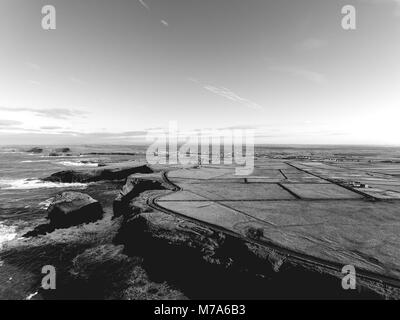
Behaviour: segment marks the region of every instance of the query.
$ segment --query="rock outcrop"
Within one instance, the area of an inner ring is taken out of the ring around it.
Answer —
[[[63,147],[65,148],[56,148],[55,151],[57,153],[67,153],[71,152],[71,149],[67,147]]]
[[[60,154],[56,152],[50,152],[49,155],[49,157],[56,157],[60,156]]]
[[[43,152],[43,149],[41,148],[36,147],[32,148],[26,151],[29,153],[33,153],[38,154]]]
[[[96,221],[103,217],[103,210],[101,205],[98,201],[93,199],[89,195],[77,192],[63,192],[55,197],[48,209],[48,219],[50,220],[50,224],[56,228],[63,228]]]
[[[143,192],[149,190],[164,190],[167,188],[159,180],[155,179],[148,179],[138,178],[134,176],[129,176],[125,184],[120,191],[120,192],[114,201],[113,206],[114,217],[120,216],[127,212],[129,213],[132,210],[129,210],[129,202]]]
[[[70,183],[80,182],[81,183],[94,182],[106,180],[121,180],[127,178],[129,175],[137,173],[152,173],[153,171],[149,166],[145,165],[139,165],[136,163],[133,164],[129,162],[126,163],[116,164],[90,170],[68,170],[55,173],[48,177],[43,179],[45,181],[55,182]]]

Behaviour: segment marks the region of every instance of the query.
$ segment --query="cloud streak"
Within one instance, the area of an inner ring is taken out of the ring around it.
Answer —
[[[146,4],[144,0],[138,0],[141,5],[148,10],[150,10],[149,6]]]
[[[240,104],[248,108],[254,109],[257,110],[261,110],[264,108],[263,107],[256,103],[248,99],[242,97],[237,94],[231,90],[227,88],[223,87],[218,87],[206,84],[202,84],[199,80],[188,76],[187,80],[191,82],[195,83],[201,86],[206,90],[214,94],[229,100]]]
[[[22,122],[13,120],[0,120],[0,127],[7,127],[11,126],[20,125],[22,124]]]
[[[29,112],[41,117],[43,117],[55,119],[67,119],[75,117],[80,116],[86,115],[86,113],[82,111],[72,109],[60,108],[37,108],[39,109],[33,108],[19,107],[15,108],[11,107],[1,107],[0,105],[0,111],[19,112]]]
[[[104,139],[126,139],[138,137],[145,137],[148,132],[148,131],[143,130],[133,131],[111,132],[102,131],[98,132],[86,132],[70,130],[58,130],[60,131],[55,130],[53,133],[57,134],[74,136],[75,137],[89,138]]]
[[[320,39],[314,38],[309,38],[296,45],[296,49],[300,51],[311,51],[319,49],[325,47],[327,44],[327,42]]]
[[[136,143],[145,143],[148,131],[135,131],[113,132],[85,132],[69,130],[53,130],[43,129],[39,130],[35,129],[21,128],[11,126],[9,127],[2,127],[0,124],[0,135],[2,138],[0,141],[1,145],[5,138],[8,141],[18,141],[18,143],[29,142],[28,144],[33,144],[38,142],[51,144],[54,143],[84,143],[94,143],[98,144],[107,143],[122,143],[122,144],[135,142]]]
[[[45,130],[55,130],[62,129],[62,127],[56,126],[44,126],[40,127],[40,129]]]
[[[41,70],[41,67],[37,64],[30,62],[26,62],[25,65],[31,69],[35,70],[36,71],[37,71]]]
[[[42,84],[38,81],[33,80],[29,80],[28,82],[33,85],[38,86],[40,86]]]
[[[268,69],[275,71],[287,74],[304,79],[319,84],[325,83],[327,79],[326,78],[324,74],[314,71],[302,67],[294,66],[272,66]]]
[[[79,78],[72,76],[68,78],[70,79],[69,80],[74,83],[81,85],[86,85],[87,83],[83,80]]]
[[[237,94],[229,89],[224,87],[217,87],[209,85],[204,85],[204,89],[211,92],[224,98],[238,103],[244,106],[252,109],[261,110],[262,108],[261,106],[256,103],[252,101],[242,97]]]

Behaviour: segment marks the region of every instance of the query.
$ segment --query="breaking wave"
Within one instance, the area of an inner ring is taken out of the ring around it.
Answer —
[[[21,163],[33,163],[44,162],[48,162],[51,160],[23,160],[25,161],[21,161]]]
[[[69,188],[71,187],[85,189],[88,185],[84,183],[68,183],[50,182],[44,181],[37,179],[17,179],[15,180],[0,180],[0,190],[25,190],[30,189],[53,188]]]
[[[13,240],[17,235],[16,231],[16,227],[12,226],[7,226],[3,224],[0,221],[0,250],[5,242]]]
[[[68,161],[61,161],[57,163],[66,166],[76,166],[93,167],[98,167],[98,163],[92,162],[86,162],[78,161],[80,162]]]
[[[46,200],[39,203],[39,208],[43,210],[47,210],[51,204],[53,202],[54,198],[50,198]]]

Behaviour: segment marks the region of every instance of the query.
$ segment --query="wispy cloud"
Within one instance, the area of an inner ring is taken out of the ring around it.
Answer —
[[[25,128],[14,126],[4,127],[0,126],[0,131],[1,133],[5,133],[20,134],[27,133],[32,134],[37,134],[41,133],[41,131],[37,129]]]
[[[0,111],[19,112],[30,112],[38,116],[43,117],[57,119],[67,119],[78,116],[82,116],[86,114],[86,112],[81,111],[73,109],[59,108],[34,108],[16,107],[18,108],[10,107],[4,107],[0,106]]]
[[[169,26],[168,22],[164,21],[166,20],[161,20],[161,22],[163,25],[168,27]]]
[[[138,0],[141,5],[148,10],[150,10],[149,6],[148,6],[144,0]]]
[[[308,38],[303,41],[295,46],[296,49],[300,51],[310,51],[319,49],[326,46],[327,44],[327,42],[323,40],[315,38]]]
[[[125,139],[136,137],[145,137],[148,131],[144,130],[131,131],[111,132],[102,131],[96,132],[88,132],[69,130],[56,130],[58,131],[54,131],[54,133],[66,135],[69,135],[77,137],[78,136],[84,138],[91,138],[108,139],[112,139],[116,138]],[[42,129],[45,127],[41,127]]]
[[[33,85],[39,86],[42,84],[40,82],[33,80],[29,80],[28,82]]]
[[[44,126],[40,127],[40,129],[45,130],[55,130],[62,129],[62,127],[56,126]]]
[[[257,125],[235,125],[231,126],[218,128],[220,130],[233,130],[238,129],[238,130],[255,129],[253,130],[263,126]]]
[[[200,84],[200,81],[197,79],[192,77],[188,77],[185,79],[191,82]]]
[[[271,70],[288,74],[292,76],[299,77],[315,83],[320,84],[325,83],[327,79],[325,75],[319,72],[314,71],[303,67],[295,66],[272,66],[268,68]]]
[[[242,97],[237,94],[229,89],[224,87],[217,87],[209,85],[207,85],[203,88],[211,92],[229,100],[239,103],[244,106],[250,108],[258,110],[262,110],[262,107],[256,103],[252,101]]]
[[[42,68],[37,64],[30,62],[25,62],[25,64],[28,68],[38,71]]]
[[[81,85],[83,85],[88,84],[83,80],[74,76],[70,76],[72,77],[69,77],[69,80],[74,83]]]
[[[23,124],[22,122],[11,120],[0,120],[0,130],[10,130],[15,131],[16,129],[19,133],[30,132],[40,134],[61,135],[75,137],[79,137],[83,139],[83,140],[88,139],[101,139],[105,140],[112,139],[120,139],[122,140],[132,138],[141,137],[145,138],[149,130],[123,131],[118,132],[96,131],[90,131],[88,132],[76,130],[67,130],[62,127],[58,126],[42,126],[38,129],[18,127],[16,126]]]
[[[253,109],[260,110],[264,108],[260,106],[260,105],[248,99],[242,97],[237,94],[231,90],[225,87],[218,87],[211,85],[207,84],[203,84],[197,79],[192,77],[188,77],[187,80],[191,82],[195,83],[201,86],[206,90],[212,93],[224,98],[240,104],[246,107]]]
[[[20,125],[22,124],[22,122],[13,120],[0,120],[0,127],[7,127],[11,126]]]

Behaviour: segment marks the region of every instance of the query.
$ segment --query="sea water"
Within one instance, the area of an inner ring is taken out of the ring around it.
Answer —
[[[44,217],[52,198],[58,193],[66,190],[83,191],[87,188],[88,184],[84,183],[64,183],[48,182],[40,180],[56,172],[65,170],[94,169],[100,163],[104,164],[132,160],[138,160],[144,157],[145,147],[125,146],[81,146],[71,147],[71,152],[67,154],[60,154],[56,156],[48,156],[57,147],[53,146],[45,146],[42,153],[35,153],[27,152],[34,146],[8,146],[0,148],[0,251],[6,242],[11,240],[18,236],[18,228],[22,223],[26,228],[28,220],[34,217]],[[112,155],[118,152],[129,152],[131,155]],[[106,155],[99,156],[94,154],[99,152]]]

